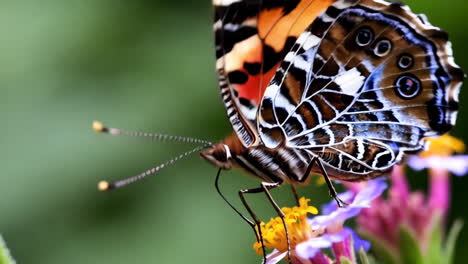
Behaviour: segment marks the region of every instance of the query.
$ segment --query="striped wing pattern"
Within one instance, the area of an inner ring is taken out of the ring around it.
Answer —
[[[375,176],[402,160],[404,153],[420,151],[423,147],[422,138],[446,133],[455,123],[458,104],[458,94],[463,76],[462,70],[453,62],[452,51],[445,32],[431,25],[424,17],[411,13],[408,7],[401,4],[370,0],[340,0],[333,4],[302,33],[284,59],[266,90],[258,113],[257,128],[262,141],[268,149],[280,148],[305,149],[313,157],[319,157],[335,175],[348,174],[347,179],[354,180],[374,172]]]
[[[214,26],[218,76],[221,95],[230,121],[242,144],[246,147],[253,145],[258,139],[256,120],[257,110],[265,89],[270,82],[285,55],[289,51],[299,35],[303,32],[313,19],[335,0],[218,0],[214,0],[215,16]]]
[[[449,40],[446,33],[428,22],[424,15],[415,15],[406,5],[378,0],[214,0],[217,69],[222,98],[235,134],[224,141],[230,148],[237,165],[265,181],[274,182],[306,183],[308,177],[305,173],[312,159],[317,158],[324,164],[330,176],[341,180],[358,181],[380,176],[403,159],[405,154],[419,152],[423,147],[423,138],[443,134],[455,124],[458,106],[458,95],[464,73],[454,62]]]

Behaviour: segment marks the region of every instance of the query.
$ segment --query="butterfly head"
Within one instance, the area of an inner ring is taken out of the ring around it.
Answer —
[[[200,153],[201,156],[216,167],[226,170],[228,170],[232,168],[232,156],[231,151],[228,145],[224,143],[219,143]]]
[[[201,156],[212,164],[217,167],[225,170],[229,170],[233,167],[237,167],[237,163],[235,157],[243,156],[247,151],[239,139],[236,134],[232,134],[224,139],[224,140],[217,144],[213,144],[204,151],[200,153]]]

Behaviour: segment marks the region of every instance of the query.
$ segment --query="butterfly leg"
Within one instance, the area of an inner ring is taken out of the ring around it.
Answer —
[[[215,187],[217,192],[228,205],[228,206],[236,212],[253,230],[255,234],[256,238],[257,241],[260,242],[260,237],[259,237],[255,227],[256,227],[256,225],[253,221],[249,219],[244,215],[231,203],[230,203],[221,191],[219,187],[219,180],[222,169],[219,169],[215,180]]]
[[[285,220],[285,216],[283,212],[276,202],[274,200],[269,190],[276,187],[280,186],[280,183],[272,183],[274,184],[262,182],[261,186],[262,186],[264,192],[278,214],[282,221],[283,226],[285,230],[286,238],[287,239],[288,259],[288,260],[290,264],[292,260],[291,255],[291,249],[290,238],[287,226]],[[294,192],[296,197],[297,199],[297,192]]]
[[[310,174],[310,172],[309,168],[311,169],[314,163],[318,164],[320,170],[325,180],[329,190],[330,196],[336,201],[338,206],[341,207],[345,207],[347,204],[339,198],[335,188],[334,188],[333,184],[326,171],[321,161],[316,157],[314,157],[311,162],[308,169],[307,169]]]
[[[241,190],[238,192],[240,199],[242,202],[244,206],[254,220],[255,222],[255,226],[257,227],[256,232],[257,240],[258,242],[258,237],[262,246],[263,256],[264,262],[262,263],[266,263],[266,251],[264,243],[263,238],[261,227],[261,221],[258,217],[253,211],[247,202],[244,195],[248,193],[259,193],[263,192],[263,188],[255,188],[253,189],[249,189]],[[257,231],[258,229],[258,233],[257,235]]]
[[[289,261],[291,264],[291,256],[290,239],[286,223],[284,218],[284,214],[274,200],[269,191],[270,190],[277,187],[281,185],[281,183],[267,183],[263,182],[260,188],[248,189],[239,191],[239,196],[242,202],[249,213],[255,221],[257,225],[257,227],[261,241],[263,251],[264,255],[264,263],[266,263],[266,252],[261,231],[260,225],[261,221],[260,220],[250,207],[245,198],[245,194],[250,193],[257,193],[264,192],[278,214],[282,221],[283,227],[285,228],[286,238],[287,236],[288,256]]]

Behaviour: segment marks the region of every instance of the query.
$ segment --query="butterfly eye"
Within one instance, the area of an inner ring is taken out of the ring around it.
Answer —
[[[357,44],[358,45],[362,47],[369,45],[372,41],[373,37],[373,33],[371,29],[366,27],[361,29],[360,29],[357,34],[355,40]]]
[[[392,48],[392,44],[390,40],[386,39],[382,39],[375,45],[374,52],[377,56],[382,57],[388,55]]]
[[[413,57],[411,55],[407,54],[403,54],[399,57],[398,62],[398,67],[403,70],[408,69],[413,66]]]
[[[404,99],[411,99],[417,96],[421,91],[421,83],[418,78],[412,75],[406,74],[401,76],[396,80],[395,85],[396,91],[399,96]]]

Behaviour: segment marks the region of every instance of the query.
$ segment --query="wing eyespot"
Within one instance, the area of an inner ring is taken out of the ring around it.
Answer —
[[[361,47],[364,47],[368,45],[372,42],[374,34],[371,28],[369,27],[361,27],[363,28],[359,29],[356,35],[355,40],[356,44]]]
[[[379,57],[383,57],[387,55],[391,52],[392,48],[392,44],[390,40],[386,39],[380,39],[375,45],[374,50],[374,54]]]
[[[396,94],[401,98],[407,100],[412,99],[419,95],[422,91],[421,81],[415,76],[411,74],[403,74],[396,79],[395,84]]]
[[[404,53],[405,54],[401,54],[399,58],[398,57],[397,66],[402,70],[406,70],[412,67],[414,63],[414,59],[413,58],[410,54]]]

